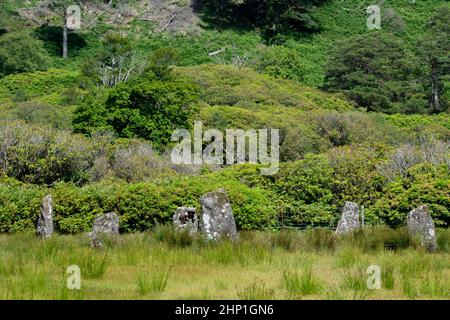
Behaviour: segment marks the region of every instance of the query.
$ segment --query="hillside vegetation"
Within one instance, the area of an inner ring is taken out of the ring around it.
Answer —
[[[447,1],[386,0],[378,2],[383,12],[382,30],[367,30],[365,9],[372,1],[358,0],[303,1],[296,14],[285,16],[271,28],[274,1],[263,1],[253,8],[250,0],[227,4],[221,12],[211,11],[217,1],[202,1],[192,8],[189,1],[174,1],[167,7],[165,1],[77,1],[82,10],[82,29],[68,32],[68,59],[62,59],[63,9],[71,1],[5,1],[0,4],[0,232],[14,233],[33,229],[42,196],[51,192],[55,200],[55,229],[62,233],[76,233],[89,230],[96,215],[112,211],[120,215],[122,232],[145,231],[160,223],[169,222],[177,206],[197,206],[201,194],[223,187],[229,193],[240,230],[277,230],[284,227],[334,227],[339,217],[339,209],[345,201],[354,201],[366,208],[367,224],[402,226],[408,212],[420,204],[427,204],[437,225],[446,228],[450,222],[450,97],[448,24],[450,9]],[[275,176],[260,176],[261,165],[208,165],[186,166],[173,164],[170,159],[171,133],[178,128],[192,129],[195,120],[201,120],[206,130],[280,128],[280,170]],[[249,18],[253,9],[264,20],[257,24]],[[244,20],[232,19],[237,11]]]

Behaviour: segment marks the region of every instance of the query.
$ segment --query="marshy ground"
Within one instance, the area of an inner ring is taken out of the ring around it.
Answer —
[[[438,230],[439,252],[428,253],[409,238],[404,230],[391,230],[383,228],[371,228],[337,239],[332,231],[324,230],[269,232],[241,232],[239,241],[234,244],[229,242],[209,243],[202,239],[175,232],[170,227],[162,227],[150,232],[122,235],[118,238],[106,241],[104,250],[91,249],[87,235],[56,235],[46,240],[37,240],[34,234],[0,235],[0,299],[450,299],[450,230]],[[70,264],[79,266],[81,273],[81,290],[68,290],[66,283],[69,276],[66,272]],[[372,265],[380,266],[381,289],[368,289],[367,284],[367,268]]]

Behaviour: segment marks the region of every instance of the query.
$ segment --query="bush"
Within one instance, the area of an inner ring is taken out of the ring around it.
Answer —
[[[50,61],[45,50],[44,50],[41,42],[24,33],[10,33],[0,37],[0,78],[10,74],[38,71],[39,70],[45,70],[50,66]]]
[[[275,190],[282,196],[287,196],[297,201],[300,201],[305,204],[310,204],[321,201],[323,203],[327,203],[333,197],[329,187],[332,180],[332,171],[326,158],[321,155],[310,155],[312,154],[306,156],[304,160],[288,163],[282,166],[277,176],[276,175]]]
[[[190,128],[189,120],[195,110],[195,103],[197,99],[196,88],[192,85],[181,81],[172,82],[155,81],[146,77],[143,80],[122,84],[109,91],[105,103],[101,102],[95,97],[90,97],[76,110],[73,122],[76,133],[90,133],[100,130],[113,130],[119,137],[134,138],[143,138],[151,141],[156,148],[161,148],[169,144],[171,140],[171,135],[174,130],[180,128]]]
[[[405,178],[399,178],[384,187],[381,195],[372,207],[368,209],[371,214],[377,216],[390,226],[398,226],[405,222],[408,212],[423,204],[427,204],[434,222],[439,226],[448,226],[450,222],[450,195],[448,191],[450,186],[450,175],[448,165],[433,165],[429,163],[422,163],[414,166],[407,170]]]
[[[121,184],[109,182],[79,187],[69,183],[57,183],[52,189],[31,187],[11,182],[0,183],[0,232],[14,232],[33,229],[39,213],[40,202],[44,194],[52,194],[54,201],[54,222],[55,230],[62,233],[76,233],[91,230],[94,218],[98,215],[113,211],[119,215],[122,232],[142,231],[151,229],[158,224],[171,223],[173,214],[178,206],[193,206],[200,210],[200,197],[206,193],[224,187],[230,197],[233,211],[238,228],[242,230],[263,229],[273,229],[276,225],[276,207],[273,201],[272,193],[257,187],[251,188],[232,178],[225,179],[213,174],[198,177],[173,179],[163,184],[150,183],[128,184]]]
[[[383,186],[383,180],[377,172],[377,164],[384,160],[385,146],[381,146],[375,145],[371,147],[352,145],[331,149],[328,153],[328,157],[333,173],[333,180],[330,186],[333,194],[334,202],[341,205],[346,201],[352,201],[361,204],[370,205],[374,199],[376,199]]]
[[[256,64],[256,67],[258,71],[268,74],[276,78],[296,80],[302,83],[305,72],[304,60],[302,61],[297,51],[281,46],[274,46],[272,47],[268,47],[261,51],[259,58]]]
[[[58,180],[85,182],[89,179],[86,170],[90,167],[90,163],[93,155],[89,149],[91,145],[84,137],[73,135],[67,132],[51,130],[33,125],[26,125],[21,122],[4,122],[0,124],[0,139],[3,143],[0,146],[0,172],[22,181],[34,183],[50,184]]]

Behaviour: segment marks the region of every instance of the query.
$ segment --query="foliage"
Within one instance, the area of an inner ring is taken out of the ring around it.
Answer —
[[[54,201],[54,223],[56,231],[64,233],[76,233],[90,230],[94,219],[98,215],[113,211],[119,215],[122,231],[126,232],[141,231],[153,228],[156,224],[167,223],[171,221],[173,213],[180,206],[190,206],[199,207],[199,198],[206,193],[224,187],[231,199],[233,211],[238,227],[243,230],[258,229],[272,229],[276,223],[276,209],[272,201],[271,192],[260,188],[250,188],[233,179],[224,179],[219,176],[210,175],[191,179],[181,178],[163,184],[151,183],[129,184],[120,184],[108,182],[90,185],[80,188],[72,184],[58,183],[50,190],[43,188],[31,188],[12,182],[0,184],[0,232],[15,232],[33,229],[39,210],[41,197],[48,192],[52,194]]]
[[[449,167],[446,165],[435,166],[425,163],[411,167],[407,172],[407,176],[396,180],[390,183],[384,188],[382,196],[380,197],[370,211],[391,226],[396,226],[405,222],[407,213],[420,205],[427,204],[434,221],[437,225],[448,226],[450,222],[450,196],[449,192],[450,180]]]
[[[450,106],[449,94],[450,90],[450,41],[448,36],[450,32],[450,7],[444,6],[433,16],[429,20],[426,25],[427,32],[421,41],[419,49],[419,53],[424,61],[426,62],[428,71],[427,76],[429,84],[429,100],[431,112],[435,113],[447,110]]]
[[[76,110],[73,122],[76,132],[91,133],[97,130],[113,130],[118,136],[130,138],[139,137],[149,140],[157,149],[166,146],[170,141],[171,135],[174,129],[190,127],[189,120],[195,110],[195,103],[197,99],[196,88],[192,85],[182,81],[165,82],[156,81],[148,77],[141,80],[120,85],[108,92],[104,104],[93,96],[86,99],[85,103]]]
[[[93,85],[97,87],[111,87],[127,81],[133,77],[141,74],[145,69],[147,62],[135,51],[133,42],[127,37],[117,33],[107,33],[102,41],[102,47],[97,53],[95,57],[86,61],[82,67],[83,81],[84,85],[88,87]]]
[[[0,171],[5,174],[16,179],[32,183],[49,184],[57,180],[71,180],[79,182],[85,182],[87,178],[87,170],[93,155],[85,148],[90,145],[82,136],[72,136],[69,132],[48,130],[37,126],[26,126],[18,122],[8,122],[6,123],[0,123],[0,136],[1,144]]]
[[[206,0],[201,3],[206,7],[207,13],[210,13],[210,18],[216,25],[223,26],[238,24],[246,25],[261,28],[263,36],[267,41],[271,41],[280,33],[286,33],[304,31],[314,31],[318,29],[317,23],[309,13],[314,5],[326,2],[322,0],[266,0],[262,1],[246,0],[241,1],[229,0]]]
[[[302,85],[294,81],[277,79],[266,75],[261,75],[250,68],[238,68],[233,66],[208,64],[200,66],[178,68],[174,70],[175,76],[180,75],[191,78],[194,83],[197,84],[200,90],[200,100],[212,105],[223,105],[245,107],[250,108],[263,105],[274,106],[297,107],[303,109],[316,109],[321,108],[325,109],[342,111],[352,109],[352,106],[344,99],[315,90]]]
[[[19,33],[10,33],[0,37],[0,78],[10,74],[38,71],[39,70],[45,70],[50,66],[50,61],[45,50],[43,49],[42,42],[33,38],[26,33],[23,32]]]
[[[330,54],[325,81],[325,86],[328,90],[344,92],[348,97],[356,102],[359,106],[364,107],[371,111],[376,111],[390,113],[400,112],[405,113],[425,113],[424,91],[420,85],[415,83],[415,68],[416,64],[414,58],[405,48],[401,41],[393,35],[379,31],[374,31],[367,35],[360,35],[341,41],[335,45],[334,51]]]
[[[261,52],[256,63],[256,67],[260,72],[271,75],[276,78],[296,80],[296,81],[303,82],[305,72],[306,74],[304,62],[298,53],[283,46],[273,46],[265,48]]]
[[[168,79],[171,74],[173,67],[177,62],[179,58],[177,50],[173,48],[162,48],[155,50],[152,54],[150,58],[150,63],[149,67],[151,71],[155,74],[158,79]]]

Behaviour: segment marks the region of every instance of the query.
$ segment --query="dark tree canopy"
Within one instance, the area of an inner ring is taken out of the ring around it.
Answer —
[[[259,28],[267,41],[273,40],[278,34],[283,33],[308,32],[315,31],[319,29],[318,25],[311,15],[311,10],[316,5],[320,5],[328,0],[202,0],[200,3],[212,23],[217,26],[237,25],[241,25],[253,28]]]
[[[449,107],[450,99],[450,7],[443,7],[426,23],[426,33],[419,45],[419,54],[426,65],[426,70],[428,94],[430,108],[432,112],[439,112],[444,111]]]
[[[391,113],[399,112],[410,113],[417,112],[421,113],[426,112],[423,87],[420,83],[416,71],[418,64],[413,55],[408,52],[401,41],[393,35],[379,30],[365,34],[355,36],[337,43],[330,55],[326,71],[325,88],[331,91],[339,91],[344,93],[358,105],[372,111]]]

